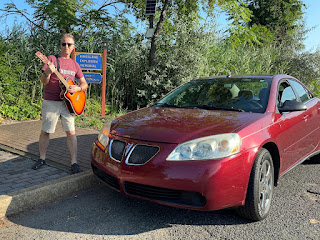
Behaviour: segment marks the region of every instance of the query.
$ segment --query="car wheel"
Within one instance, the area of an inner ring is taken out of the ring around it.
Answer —
[[[262,148],[259,152],[255,160],[251,173],[246,196],[245,205],[238,208],[238,213],[242,216],[251,220],[257,221],[262,220],[268,216],[270,210],[274,187],[274,169],[273,164],[272,157],[268,150]]]

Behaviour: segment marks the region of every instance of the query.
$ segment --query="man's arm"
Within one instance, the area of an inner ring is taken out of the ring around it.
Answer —
[[[79,87],[81,88],[80,91],[85,91],[88,87],[88,85],[84,77],[83,77],[79,79]]]
[[[50,62],[49,62],[48,66],[42,74],[40,78],[41,82],[45,85],[48,83],[51,75],[55,70],[55,66]]]
[[[88,85],[84,77],[83,77],[79,79],[78,78],[79,84],[80,85],[72,85],[69,87],[68,92],[73,93],[77,92],[84,91],[88,88]]]

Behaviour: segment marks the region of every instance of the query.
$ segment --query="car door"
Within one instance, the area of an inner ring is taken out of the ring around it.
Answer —
[[[315,150],[319,143],[320,139],[319,114],[319,101],[318,99],[313,97],[311,93],[300,83],[294,80],[289,80],[290,85],[292,86],[298,96],[299,100],[307,106],[307,110],[304,113],[303,118],[305,122],[305,127],[304,131],[305,135],[304,139],[304,143],[306,150],[306,155],[311,154],[311,152]]]
[[[311,151],[312,146],[308,146],[305,140],[307,134],[305,130],[307,125],[305,119],[306,111],[297,111],[293,112],[286,112],[282,113],[282,116],[278,119],[278,123],[280,127],[280,132],[277,138],[281,157],[281,161],[280,172],[284,172],[291,168],[294,164],[301,160],[307,153]],[[279,83],[278,90],[278,106],[281,106],[285,101],[289,100],[293,100],[300,101],[299,97],[297,96],[295,91],[291,86],[287,80],[284,80]]]

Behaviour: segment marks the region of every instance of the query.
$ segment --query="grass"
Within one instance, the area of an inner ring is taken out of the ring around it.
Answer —
[[[122,115],[122,113],[120,114],[110,114],[104,117],[95,117],[82,115],[75,118],[75,123],[76,127],[80,127],[90,129],[96,130],[100,130],[104,124],[105,123],[109,121],[111,121],[118,116]]]
[[[126,113],[128,111],[122,110],[118,111],[118,110],[110,108],[112,107],[110,106],[106,105],[105,116],[101,118],[101,107],[100,103],[96,100],[91,99],[87,99],[86,106],[86,107],[83,114],[75,118],[75,124],[78,128],[79,127],[96,130],[100,130],[106,122],[111,121],[117,117]]]

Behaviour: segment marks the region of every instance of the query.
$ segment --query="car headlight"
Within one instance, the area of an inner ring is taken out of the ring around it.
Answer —
[[[229,133],[227,134],[222,134],[216,135],[200,138],[179,144],[171,153],[166,160],[170,161],[189,160],[203,160],[218,159],[230,156],[239,152],[241,144],[241,140],[240,136],[236,133]]]
[[[107,122],[100,131],[99,135],[98,136],[98,140],[99,146],[103,148],[103,150],[105,149],[109,142],[109,136],[110,132],[111,122]]]

